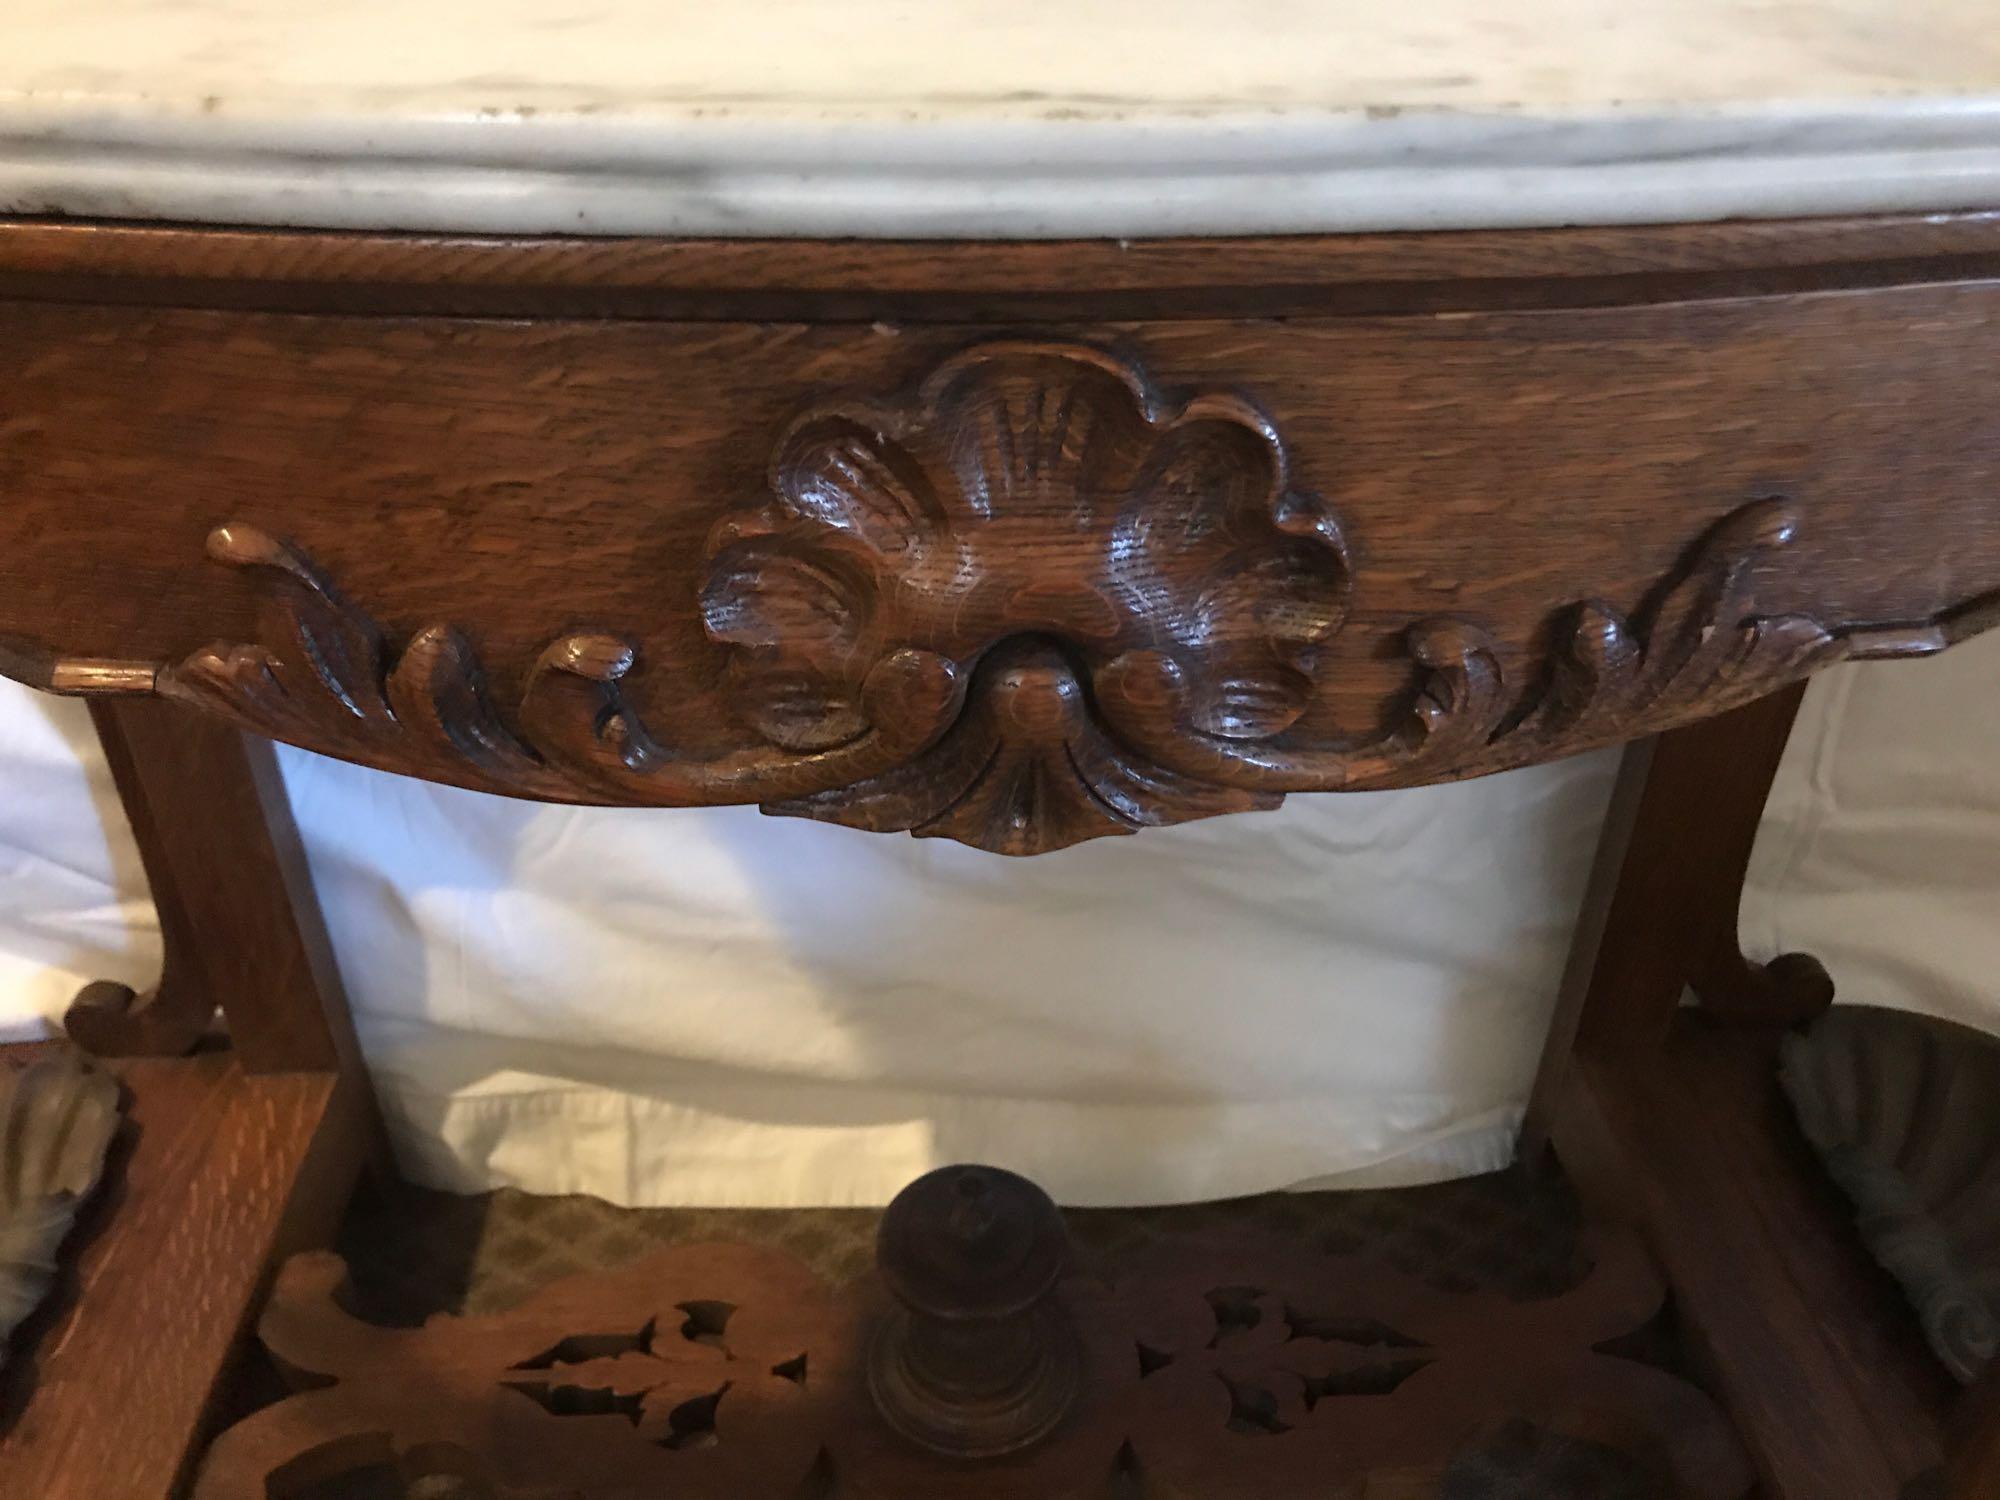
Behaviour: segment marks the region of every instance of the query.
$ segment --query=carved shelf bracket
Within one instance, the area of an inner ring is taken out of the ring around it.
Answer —
[[[1067,1275],[1051,1294],[1080,1351],[1066,1417],[1032,1446],[980,1463],[933,1453],[880,1413],[883,1340],[904,1350],[892,1269],[834,1290],[773,1249],[717,1244],[671,1248],[618,1270],[556,1282],[499,1316],[433,1318],[417,1329],[362,1324],[339,1306],[343,1262],[323,1252],[289,1260],[262,1315],[261,1337],[297,1392],[223,1432],[207,1452],[194,1500],[247,1500],[323,1494],[357,1469],[480,1500],[795,1500],[799,1497],[1103,1500],[1134,1493],[1176,1497],[1453,1493],[1494,1439],[1525,1430],[1619,1454],[1675,1500],[1739,1500],[1754,1478],[1724,1413],[1702,1392],[1664,1369],[1604,1350],[1647,1328],[1662,1311],[1666,1289],[1633,1233],[1586,1232],[1589,1271],[1569,1292],[1537,1299],[1441,1290],[1365,1255],[1331,1257],[1277,1234],[1166,1241],[1122,1256],[1105,1273]],[[919,1407],[983,1412],[1007,1389]],[[1023,1258],[1023,1295],[1045,1286],[1041,1260]],[[909,1406],[909,1391],[892,1383],[890,1409]]]
[[[720,754],[692,754],[637,707],[642,644],[609,627],[560,635],[534,661],[511,711],[496,703],[471,639],[451,624],[432,624],[397,647],[301,550],[251,525],[227,524],[209,537],[211,558],[267,580],[265,616],[253,641],[217,643],[171,665],[28,659],[22,647],[0,649],[0,670],[79,691],[157,692],[318,750],[518,796],[561,801],[671,805],[742,803],[872,830],[906,830],[1010,854],[1037,854],[1109,834],[1277,805],[1286,792],[1379,788],[1475,776],[1613,743],[1737,705],[1845,657],[1926,654],[2000,621],[2000,597],[1980,598],[1929,621],[1842,627],[1760,606],[1799,532],[1799,512],[1783,498],[1753,499],[1716,523],[1629,618],[1601,599],[1578,600],[1535,633],[1553,644],[1517,682],[1504,665],[1524,655],[1475,619],[1441,614],[1413,620],[1402,636],[1411,686],[1384,729],[1343,739],[1309,715],[1348,609],[1354,566],[1333,508],[1297,485],[1275,425],[1245,398],[1217,390],[1168,400],[1129,361],[1078,346],[1000,341],[951,357],[901,399],[822,402],[801,412],[774,444],[764,495],[724,514],[710,533],[695,611],[720,657],[720,683],[741,742]]]

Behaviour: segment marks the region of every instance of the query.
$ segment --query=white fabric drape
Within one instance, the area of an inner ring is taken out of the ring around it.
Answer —
[[[1759,957],[1793,949],[1813,952],[1827,964],[1842,1000],[1933,1013],[2000,1034],[2000,634],[1994,632],[1926,662],[1857,665],[1822,674],[1808,694],[1769,802],[1744,893],[1741,928],[1746,949]]]
[[[646,1204],[876,1204],[938,1161],[977,1158],[1027,1171],[1069,1203],[1173,1202],[1332,1179],[1347,1184],[1406,1182],[1489,1169],[1503,1162],[1533,1068],[1613,765],[1605,755],[1417,792],[1293,799],[1280,813],[1217,820],[1013,862],[936,841],[876,837],[734,809],[655,813],[547,808],[406,782],[286,750],[284,766],[375,1077],[408,1173],[462,1191],[503,1183]],[[1841,668],[1813,690],[1774,798],[1745,902],[1745,931],[1754,952],[1805,946],[1825,957],[1848,998],[1938,1010],[1994,1028],[2000,953],[1999,639],[1921,666]],[[79,707],[7,689],[0,704],[0,1027],[38,1031],[87,977],[142,978],[158,960],[143,884]]]

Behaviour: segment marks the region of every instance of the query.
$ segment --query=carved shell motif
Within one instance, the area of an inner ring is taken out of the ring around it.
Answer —
[[[702,614],[710,636],[735,647],[730,667],[750,720],[771,743],[800,751],[827,750],[868,730],[863,690],[878,661],[907,648],[940,656],[970,680],[968,707],[936,746],[890,773],[774,808],[868,828],[941,834],[1004,853],[1036,853],[1106,834],[1275,804],[1275,794],[1203,783],[1159,767],[1105,734],[1090,706],[1088,683],[1139,653],[1173,663],[1191,725],[1218,740],[1268,740],[1294,723],[1312,700],[1314,652],[1341,624],[1350,578],[1337,522],[1320,500],[1290,487],[1285,452],[1265,418],[1236,396],[1205,395],[1173,408],[1158,401],[1128,367],[1091,351],[999,346],[943,364],[909,406],[844,405],[812,410],[780,440],[771,466],[772,503],[717,527]]]
[[[17,1068],[0,1065],[0,1366],[6,1365],[9,1336],[46,1296],[58,1273],[58,1253],[88,1195],[95,1189],[120,1121],[120,1091],[117,1082],[78,1053],[66,1050]]]
[[[1601,600],[1579,600],[1542,627],[1547,654],[1519,684],[1504,677],[1504,650],[1476,620],[1444,614],[1412,620],[1403,637],[1411,684],[1384,731],[1341,737],[1310,716],[1322,648],[1343,625],[1352,580],[1348,552],[1332,509],[1294,483],[1283,443],[1254,404],[1222,391],[1167,400],[1130,364],[1088,347],[997,342],[949,358],[903,398],[822,402],[803,411],[774,443],[766,490],[725,513],[710,535],[700,596],[686,601],[721,652],[727,696],[751,734],[709,756],[654,734],[626,689],[643,667],[643,644],[602,626],[558,636],[531,667],[517,705],[494,702],[470,637],[440,622],[396,646],[300,549],[249,524],[217,528],[209,555],[271,584],[255,640],[216,643],[175,664],[87,663],[80,679],[187,700],[257,731],[360,761],[520,796],[566,801],[667,805],[742,803],[878,830],[908,829],[1010,854],[1038,853],[1108,834],[1276,804],[1287,791],[1377,788],[1472,776],[1611,743],[1738,704],[1845,656],[1925,653],[2000,621],[2000,595],[1919,624],[1831,631],[1815,620],[1760,611],[1757,599],[1797,534],[1796,512],[1781,498],[1750,499],[1709,529],[1629,619]]]
[[[1555,652],[1536,697],[1508,690],[1493,642],[1477,624],[1446,615],[1415,622],[1405,644],[1421,675],[1407,710],[1376,740],[1329,745],[1293,733],[1314,692],[1315,650],[1341,627],[1350,583],[1348,555],[1331,509],[1291,485],[1285,451],[1269,421],[1238,397],[1211,393],[1169,408],[1129,366],[1083,349],[1003,345],[979,348],[940,367],[907,405],[842,404],[810,411],[780,441],[771,469],[773,501],[718,526],[703,607],[708,634],[737,648],[731,667],[752,721],[769,742],[805,752],[843,743],[870,727],[863,693],[895,649],[940,658],[971,685],[968,709],[924,755],[869,779],[768,807],[874,830],[906,829],[1016,855],[1278,802],[1286,791],[1394,786],[1478,774],[1613,740],[1693,711],[1725,709],[1845,654],[1846,644],[1811,619],[1754,614],[1759,573],[1797,531],[1791,508],[1775,498],[1749,503],[1721,523],[1633,624],[1601,601],[1580,602],[1557,626]]]
[[[1827,1012],[1806,1033],[1787,1036],[1783,1045],[1781,1081],[1808,1140],[1855,1208],[1861,1234],[1878,1261],[1896,1277],[1917,1312],[1931,1347],[1956,1378],[1970,1385],[2000,1353],[2000,1040],[1949,1021],[1868,1007],[1846,1005]]]

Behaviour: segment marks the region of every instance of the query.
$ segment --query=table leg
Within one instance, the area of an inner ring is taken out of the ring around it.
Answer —
[[[1808,955],[1790,953],[1761,966],[1742,957],[1737,935],[1737,907],[1761,815],[1804,690],[1801,683],[1723,715],[1627,747],[1600,841],[1523,1136],[1523,1158],[1532,1161],[1542,1153],[1573,1054],[1580,1049],[1640,1053],[1663,1048],[1687,988],[1692,986],[1706,1011],[1735,1022],[1789,1025],[1807,1021],[1831,1004],[1834,988],[1823,967]]]
[[[1795,954],[1759,967],[1740,954],[1736,911],[1760,818],[1804,689],[1796,687],[1628,749],[1605,828],[1523,1139],[1524,1159],[1539,1163],[1552,1147],[1594,1211],[1639,1224],[1672,1282],[1681,1339],[1753,1452],[1764,1489],[1775,1500],[1905,1500],[1906,1486],[1938,1471],[1946,1452],[1943,1429],[1950,1383],[1922,1345],[1914,1318],[1853,1235],[1850,1215],[1799,1140],[1776,1086],[1776,1029],[1810,1020],[1832,1001],[1832,984],[1817,961]],[[1698,1013],[1683,1008],[1690,987],[1702,1003]]]
[[[221,1006],[237,1054],[247,1073],[345,1069],[355,1058],[351,1020],[271,744],[162,701],[118,698],[92,701],[90,710],[136,838],[161,921],[165,952],[161,982],[142,997],[119,985],[91,984],[76,998],[65,1024],[77,1044],[100,1056],[177,1055],[192,1048]]]
[[[386,1160],[336,969],[271,744],[166,702],[107,696],[89,704],[159,908],[166,953],[160,983],[145,996],[108,984],[86,988],[65,1019],[73,1040],[111,1062],[129,1100],[130,1130],[74,1238],[78,1269],[46,1313],[53,1322],[11,1370],[11,1402],[0,1414],[0,1493],[52,1500],[171,1500],[180,1495],[274,1265],[289,1254],[330,1242],[358,1170]],[[204,1037],[219,1005],[231,1045],[181,1057]]]

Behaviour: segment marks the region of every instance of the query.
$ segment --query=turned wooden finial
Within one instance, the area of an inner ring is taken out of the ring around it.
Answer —
[[[1067,1236],[1059,1210],[1044,1191],[1019,1175],[979,1165],[940,1168],[911,1184],[888,1206],[877,1237],[878,1269],[895,1303],[869,1351],[869,1387],[877,1409],[899,1433],[934,1453],[969,1459],[1005,1454],[1030,1446],[1052,1432],[1073,1404],[1081,1382],[1081,1347],[1066,1310],[1053,1295],[1067,1258]]]

